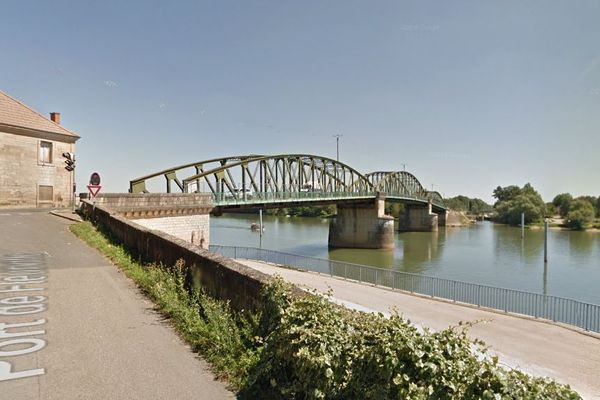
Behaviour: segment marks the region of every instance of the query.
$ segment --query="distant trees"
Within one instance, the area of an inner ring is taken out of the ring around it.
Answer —
[[[582,198],[577,198],[571,202],[569,210],[566,216],[567,224],[570,228],[579,230],[584,229],[593,222],[596,212],[594,205],[588,199]]]
[[[516,196],[520,194],[522,189],[515,185],[510,185],[512,186],[502,187],[498,186],[493,192],[493,195],[497,200],[494,206],[501,202],[511,200],[515,198]]]
[[[545,215],[546,211],[546,206],[540,194],[528,183],[521,188],[515,185],[504,187],[498,186],[492,193],[497,200],[494,207],[498,214],[498,218],[501,222],[513,225],[518,225],[521,221],[521,213],[525,213],[525,223],[540,222]]]
[[[461,195],[459,195],[451,198],[444,199],[444,203],[449,209],[457,211],[463,211],[472,214],[478,214],[485,213],[493,211],[493,207],[482,200],[478,198],[471,198]]]
[[[556,208],[556,209],[564,219],[569,211],[570,205],[573,200],[572,194],[567,193],[563,193],[554,197],[552,203]]]
[[[525,223],[538,222],[544,217],[549,217],[558,212],[565,220],[565,224],[572,229],[584,229],[594,223],[594,219],[600,216],[600,198],[592,196],[582,196],[575,198],[569,193],[562,193],[555,196],[551,203],[545,204],[537,191],[528,183],[523,188],[513,185],[505,187],[498,186],[492,193],[497,200],[494,207],[498,214],[498,221],[514,225],[520,224],[521,213],[525,212]]]
[[[268,210],[267,213],[271,215],[286,216],[288,215],[293,217],[297,216],[306,217],[318,217],[325,218],[330,217],[336,214],[336,209],[335,205],[327,205],[325,206],[306,206],[283,208]]]

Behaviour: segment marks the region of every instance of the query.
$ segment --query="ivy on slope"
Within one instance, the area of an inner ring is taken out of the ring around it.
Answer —
[[[568,387],[544,378],[535,378],[521,372],[500,367],[496,357],[476,357],[474,351],[485,356],[487,350],[482,342],[471,342],[467,336],[467,325],[436,332],[420,332],[406,320],[395,313],[388,319],[382,315],[352,311],[333,304],[326,297],[314,296],[292,300],[286,293],[285,285],[278,280],[265,292],[266,302],[273,311],[271,321],[277,321],[266,338],[258,363],[251,371],[242,394],[248,398],[293,399],[560,399],[580,399],[579,395]]]

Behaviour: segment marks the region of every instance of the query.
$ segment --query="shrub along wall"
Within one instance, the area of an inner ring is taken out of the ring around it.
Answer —
[[[229,300],[231,305],[235,309],[254,309],[258,307],[260,300],[260,292],[265,283],[269,280],[269,276],[232,260],[210,252],[175,237],[159,231],[150,230],[130,221],[109,209],[101,206],[94,206],[85,200],[82,204],[82,212],[88,217],[100,225],[119,241],[145,261],[160,263],[166,266],[175,265],[178,260],[182,259],[189,268],[195,279],[199,279],[202,289],[208,294],[218,299]]]

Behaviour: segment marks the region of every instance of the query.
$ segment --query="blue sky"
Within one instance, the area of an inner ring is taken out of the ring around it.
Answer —
[[[42,112],[61,111],[63,125],[81,134],[77,149],[77,188],[82,191],[91,172],[99,171],[106,191],[125,191],[130,179],[171,166],[219,156],[256,153],[309,153],[335,157],[335,134],[341,134],[340,159],[362,172],[402,169],[402,163],[424,183],[447,196],[464,194],[489,200],[494,187],[531,182],[548,201],[560,191],[600,196],[600,1],[284,1],[55,1],[40,2],[4,0],[0,17],[0,89]]]

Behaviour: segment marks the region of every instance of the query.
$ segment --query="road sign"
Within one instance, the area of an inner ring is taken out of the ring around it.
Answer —
[[[89,183],[90,186],[100,186],[101,180],[100,175],[96,172],[95,172],[91,174],[91,175]]]
[[[102,186],[100,185],[91,185],[91,184],[87,186],[89,192],[93,200],[95,198],[101,189]]]

